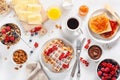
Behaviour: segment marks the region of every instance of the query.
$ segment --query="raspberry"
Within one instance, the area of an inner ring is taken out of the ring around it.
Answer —
[[[98,75],[101,76],[102,75],[102,71],[98,71]]]
[[[101,71],[104,72],[106,70],[103,68],[101,68]]]
[[[5,41],[6,42],[8,42],[10,39],[11,38],[7,35],[6,34]]]
[[[13,35],[11,38],[10,36],[10,41],[14,41],[15,39]]]
[[[6,32],[5,28],[4,30],[3,28],[1,32],[3,33],[1,34],[3,34],[7,33]]]
[[[110,80],[116,80],[116,78],[114,77]]]
[[[107,66],[105,69],[105,72],[109,72],[110,70]]]
[[[7,26],[6,29],[6,31],[10,31],[11,30],[10,26]]]
[[[39,46],[37,42],[35,42],[34,45],[35,49],[36,48]]]

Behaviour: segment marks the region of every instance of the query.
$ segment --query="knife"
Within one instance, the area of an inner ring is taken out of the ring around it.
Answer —
[[[81,50],[81,49],[85,41],[85,38],[83,39],[81,43],[80,40],[77,40],[76,44],[77,46],[76,46],[76,57],[77,57],[76,61],[75,61],[72,71],[70,75],[73,79],[77,65],[77,62],[80,55],[80,52],[78,53],[77,48],[79,45]],[[82,51],[80,50],[80,51]]]

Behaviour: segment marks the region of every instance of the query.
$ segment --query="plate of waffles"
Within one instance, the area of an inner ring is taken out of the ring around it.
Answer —
[[[89,35],[91,36],[91,38],[98,42],[103,43],[111,43],[115,41],[119,38],[120,34],[119,36],[120,33],[119,26],[115,18],[113,18],[115,17],[111,15],[106,9],[102,8],[100,9],[99,9],[92,13],[88,22],[88,27],[87,27]]]
[[[48,70],[54,72],[54,73],[58,73],[63,72],[70,69],[73,63],[74,56],[75,54],[74,55],[74,50],[70,42],[67,41],[63,39],[59,38],[54,38],[56,39],[52,39],[46,42],[43,47],[41,55],[41,64],[45,66]]]

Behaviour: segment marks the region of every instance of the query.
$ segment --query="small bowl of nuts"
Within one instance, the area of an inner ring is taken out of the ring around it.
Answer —
[[[28,60],[28,56],[26,52],[24,50],[20,49],[19,49],[15,51],[14,52],[12,58],[14,62],[14,63],[19,64],[23,64]]]

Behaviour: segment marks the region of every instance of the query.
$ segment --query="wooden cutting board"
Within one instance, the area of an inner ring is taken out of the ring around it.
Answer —
[[[43,25],[43,23],[45,23],[48,19],[47,14],[44,8],[42,7],[40,8],[42,8],[41,11],[42,18],[43,20],[42,24],[29,24],[20,20],[21,24],[22,24],[24,29],[26,32],[30,31],[30,30],[35,28],[37,26]],[[13,7],[15,6],[11,5],[13,9],[15,8]],[[41,4],[40,2],[41,7],[42,6]],[[14,11],[15,11],[15,10],[14,9]],[[16,13],[16,15],[17,15],[17,14]],[[44,28],[43,27],[43,29],[44,29]]]

